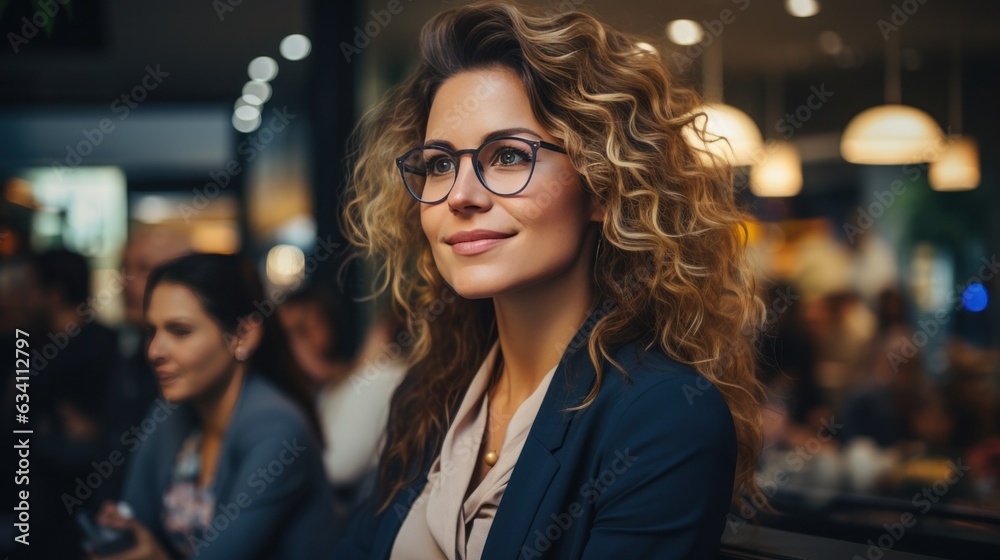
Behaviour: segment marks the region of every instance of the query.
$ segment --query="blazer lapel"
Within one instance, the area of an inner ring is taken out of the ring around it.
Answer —
[[[551,382],[506,487],[515,489],[503,495],[484,548],[483,558],[517,558],[528,533],[532,522],[549,485],[560,468],[560,464],[553,454],[563,444],[573,413],[564,412],[565,408],[579,404],[593,385],[596,374],[586,349],[589,336],[595,322],[608,313],[609,306],[606,301],[605,305],[594,308],[567,347]],[[430,466],[440,450],[428,444],[425,453],[425,463],[421,474],[409,488],[398,493],[379,523],[371,557],[382,560],[388,560],[395,540],[412,503],[420,496],[427,481]]]
[[[242,427],[245,402],[248,398],[253,399],[255,395],[259,381],[255,372],[251,370],[244,378],[243,383],[223,438],[222,447],[219,454],[214,477],[212,482],[213,492],[218,500],[229,499],[234,482],[232,478],[238,467],[234,456],[235,452],[236,441],[239,436],[237,432]]]
[[[420,494],[428,479],[425,472],[410,488],[397,494],[392,503],[384,513],[375,538],[371,558],[388,560],[397,535],[412,505]]]
[[[519,558],[523,544],[530,537],[529,531],[550,484],[561,466],[553,453],[562,446],[574,414],[563,409],[579,404],[592,387],[596,376],[586,345],[590,330],[601,312],[600,307],[592,312],[573,340],[560,362],[526,439],[496,513],[483,552],[483,558],[508,559]]]
[[[383,514],[376,533],[371,555],[372,559],[389,560],[395,540],[407,515],[426,485],[430,466],[436,457],[436,450],[428,444],[425,448],[425,465],[419,477],[406,489],[398,492],[387,509]]]

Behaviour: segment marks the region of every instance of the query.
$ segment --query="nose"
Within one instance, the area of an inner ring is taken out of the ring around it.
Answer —
[[[161,334],[157,333],[152,336],[148,342],[147,351],[147,356],[151,364],[157,365],[165,361],[166,357],[166,350]]]
[[[479,180],[475,168],[476,162],[473,158],[473,154],[462,154],[459,159],[456,179],[446,201],[453,212],[474,211],[484,211],[492,206],[491,194]]]

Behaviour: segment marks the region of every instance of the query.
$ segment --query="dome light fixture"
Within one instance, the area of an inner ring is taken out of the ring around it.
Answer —
[[[750,189],[757,197],[789,197],[797,195],[802,190],[803,179],[801,158],[798,151],[793,144],[785,141],[769,141],[762,158],[752,166],[750,176]]]
[[[885,104],[867,109],[852,118],[845,129],[841,139],[840,150],[845,160],[852,163],[874,165],[899,165],[935,161],[943,141],[943,134],[938,124],[926,113],[914,107],[901,105],[900,58],[898,38],[895,34],[886,49]]]
[[[703,163],[707,165],[715,165],[724,162],[731,166],[745,166],[752,165],[763,151],[763,138],[759,129],[751,118],[744,112],[723,102],[722,83],[722,42],[720,36],[705,51],[703,63],[703,87],[705,102],[690,114],[695,115],[692,125],[685,128],[683,133],[688,142],[698,152]]]
[[[962,123],[961,86],[960,34],[956,31],[953,38],[952,63],[950,82],[949,119],[953,136],[949,137],[949,142],[936,161],[931,164],[929,171],[929,182],[932,188],[939,191],[958,191],[975,189],[981,181],[979,152],[975,140],[966,136],[961,136]]]

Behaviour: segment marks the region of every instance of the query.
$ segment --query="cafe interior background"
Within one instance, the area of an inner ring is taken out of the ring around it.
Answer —
[[[777,511],[767,511],[751,496],[733,510],[727,530],[736,533],[759,525],[858,543],[877,538],[906,511],[916,510],[914,524],[892,548],[931,554],[1000,546],[1000,314],[997,303],[1000,122],[1000,4],[990,0],[564,0],[545,2],[552,10],[584,9],[641,38],[643,49],[658,53],[680,81],[703,92],[709,130],[727,137],[740,191],[754,218],[748,225],[748,245],[762,280],[760,293],[768,310],[760,367],[770,395],[759,481]],[[9,263],[25,252],[63,246],[86,255],[93,268],[95,295],[113,285],[129,233],[154,226],[180,233],[199,251],[243,253],[257,262],[270,287],[285,291],[308,279],[334,285],[344,304],[344,332],[362,332],[376,304],[353,302],[369,280],[365,265],[338,272],[343,246],[336,219],[345,142],[359,115],[414,67],[419,27],[449,2],[427,0],[143,2],[118,0],[12,1],[0,3],[5,43],[0,50],[0,259]],[[17,316],[18,284],[10,266],[0,265],[0,299],[7,329]],[[97,308],[98,320],[112,326],[123,321],[122,303],[112,297]]]

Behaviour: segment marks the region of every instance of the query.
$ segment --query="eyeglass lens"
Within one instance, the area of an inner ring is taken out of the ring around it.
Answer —
[[[497,139],[484,144],[479,151],[475,163],[482,180],[489,189],[497,194],[507,195],[516,193],[525,187],[531,176],[533,168],[533,147],[526,141],[515,139]],[[409,152],[403,164],[403,176],[410,191],[421,200],[434,201],[445,198],[456,181],[459,158],[447,150],[430,147]]]

